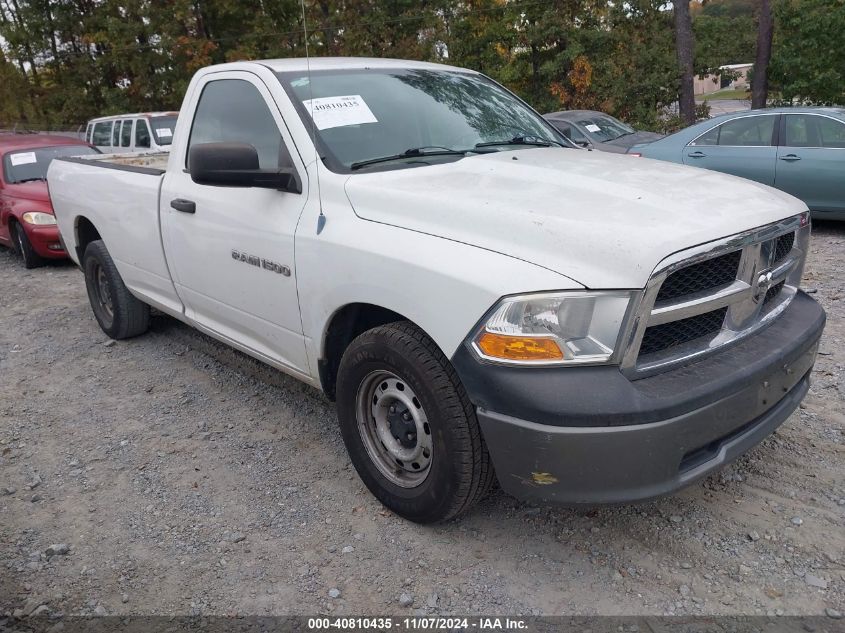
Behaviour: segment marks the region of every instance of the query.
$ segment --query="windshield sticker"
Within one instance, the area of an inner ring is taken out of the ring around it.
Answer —
[[[319,130],[323,130],[337,127],[379,122],[360,95],[342,96],[319,98],[304,100],[303,104],[311,115],[314,122]]]
[[[11,166],[17,166],[36,163],[37,159],[35,152],[26,152],[24,153],[11,154],[10,156]]]
[[[596,133],[601,131],[601,129],[598,125],[592,124],[588,124],[585,126],[587,130],[591,132]]]
[[[310,81],[306,76],[301,78],[297,79],[290,82],[290,85],[295,88],[302,87],[309,85]]]
[[[172,131],[170,128],[160,128],[156,130],[158,131],[157,132],[160,137],[164,137],[168,138],[173,136]]]

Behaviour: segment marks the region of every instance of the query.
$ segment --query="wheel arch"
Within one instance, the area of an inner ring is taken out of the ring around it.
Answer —
[[[10,245],[13,252],[18,252],[19,248],[16,242],[15,233],[16,228],[23,225],[21,221],[14,213],[10,212],[5,216],[5,223],[7,227]]]
[[[75,249],[80,265],[82,264],[82,258],[88,245],[93,241],[102,239],[99,232],[93,223],[87,217],[80,215],[74,221],[74,236],[76,244]]]
[[[319,379],[324,392],[330,400],[334,401],[337,381],[337,373],[343,353],[354,339],[364,332],[378,326],[400,321],[407,321],[424,331],[414,320],[397,311],[376,304],[363,302],[347,303],[336,310],[327,321],[323,331],[318,362]]]

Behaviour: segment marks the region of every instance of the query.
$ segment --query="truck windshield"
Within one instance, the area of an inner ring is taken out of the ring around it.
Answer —
[[[481,75],[455,71],[422,69],[385,69],[343,70],[277,73],[281,82],[309,130],[313,121],[318,149],[328,167],[334,171],[345,173],[360,169],[392,169],[460,159],[472,151],[480,153],[537,147],[570,146],[554,128],[512,94]]]
[[[67,157],[101,153],[99,151],[86,145],[58,145],[60,146],[41,147],[16,151],[6,154],[3,162],[5,181],[10,184],[41,180],[46,180],[47,170],[53,159],[57,157]]]
[[[149,118],[149,122],[158,145],[165,146],[172,144],[173,136],[173,132],[175,128],[177,120],[177,116],[158,116]]]

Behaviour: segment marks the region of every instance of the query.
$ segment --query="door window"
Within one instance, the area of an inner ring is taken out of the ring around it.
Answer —
[[[113,130],[112,139],[112,146],[117,147],[119,146],[120,132],[120,121],[115,121]]]
[[[94,145],[103,147],[104,146],[109,146],[112,132],[112,124],[111,120],[106,122],[99,122],[95,124],[92,134],[92,140]]]
[[[720,128],[718,145],[726,146],[771,146],[776,116],[751,116],[735,119],[724,123]]]
[[[131,143],[132,133],[132,120],[124,120],[122,124],[121,137],[120,147],[129,147]]]
[[[280,165],[280,154],[286,155],[286,151],[277,125],[262,95],[254,85],[247,81],[235,79],[222,79],[209,82],[204,88],[198,103],[188,143],[188,151],[195,144],[227,142],[246,143],[256,148],[259,158],[259,164],[262,169],[277,169]]]
[[[767,115],[765,116],[747,116],[728,121],[710,130],[695,140],[691,145],[750,146],[758,147],[763,146],[771,146],[776,116]]]
[[[820,141],[823,147],[841,148],[845,148],[845,123],[826,117],[816,117],[818,125]]]
[[[696,139],[691,145],[700,146],[700,145],[709,146],[718,145],[719,133],[722,126],[717,126],[708,131]]]
[[[139,119],[136,124],[135,131],[135,148],[150,148],[150,132],[147,124],[145,120]]]
[[[785,134],[784,145],[791,147],[804,147],[817,148],[822,147],[845,148],[845,124],[836,120],[826,117],[809,114],[786,115],[785,126]]]
[[[86,128],[85,137],[86,142],[91,143],[92,139],[93,125],[89,122]]]

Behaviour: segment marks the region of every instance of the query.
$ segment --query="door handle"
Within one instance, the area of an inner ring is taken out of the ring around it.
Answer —
[[[705,153],[700,151],[696,151],[694,152],[688,153],[688,156],[692,158],[701,158],[706,157]]]
[[[788,154],[780,157],[780,161],[781,160],[789,162],[792,162],[801,160],[802,159],[798,156],[794,154]]]
[[[195,202],[190,200],[182,199],[177,198],[171,201],[170,206],[175,210],[185,213],[194,214],[196,211],[196,206]]]

